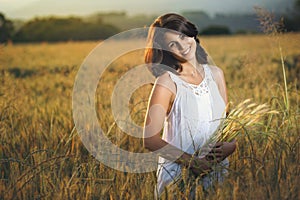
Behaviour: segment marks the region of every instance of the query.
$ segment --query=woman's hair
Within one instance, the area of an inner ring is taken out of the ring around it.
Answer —
[[[145,52],[145,61],[149,66],[150,70],[155,77],[159,76],[163,74],[166,70],[171,71],[175,73],[182,70],[181,62],[182,63],[186,61],[182,58],[180,58],[169,51],[164,46],[164,33],[168,31],[172,31],[176,32],[181,33],[189,37],[193,37],[197,43],[196,54],[197,61],[201,64],[207,64],[207,54],[201,46],[198,37],[197,39],[198,33],[197,27],[192,23],[182,16],[174,13],[170,13],[161,16],[156,19],[151,25],[149,29],[147,41],[147,48]]]

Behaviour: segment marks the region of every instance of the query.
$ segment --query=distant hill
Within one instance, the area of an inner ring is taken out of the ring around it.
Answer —
[[[254,14],[218,14],[213,17],[211,17],[205,13],[201,11],[197,12],[193,11],[194,12],[183,12],[183,15],[197,25],[198,28],[201,32],[201,30],[210,26],[216,26],[216,25],[228,27],[232,33],[234,33],[238,31],[255,32],[260,32],[260,28],[259,27],[260,25],[256,15]]]
[[[210,16],[206,13],[202,11],[185,11],[181,13],[181,14],[197,25],[200,32],[204,29],[210,26],[225,26],[229,28],[230,32],[234,33],[243,31],[244,32],[260,32],[259,23],[255,14],[218,14],[213,17]],[[111,24],[115,26],[124,31],[129,29],[150,26],[154,19],[158,17],[157,15],[138,15],[130,16],[123,12],[112,12],[108,13],[100,13],[91,15],[84,19],[91,21],[95,21],[100,20],[106,23]]]
[[[104,39],[120,32],[136,28],[149,27],[154,20],[159,15],[148,15],[144,14],[134,15],[129,15],[125,12],[99,12],[83,17],[78,16],[66,17],[39,17],[26,21],[14,20],[14,26],[15,34],[14,41],[55,41],[78,40],[87,40]],[[261,32],[260,27],[260,23],[256,14],[218,14],[211,16],[207,13],[203,11],[184,11],[180,13],[194,23],[198,28],[200,34],[224,34],[247,33],[256,33]],[[298,18],[289,18],[289,28],[286,30],[295,31],[299,31],[300,24]],[[283,15],[278,14],[274,14],[278,20]]]
[[[87,17],[85,17],[85,20],[93,22],[99,21],[99,20],[107,24],[111,24],[115,26],[124,31],[127,30],[135,28],[148,27],[154,20],[157,16],[155,15],[142,15],[142,14],[130,16],[128,15],[124,12],[109,12],[105,13],[101,12],[103,13],[98,13],[90,15]]]

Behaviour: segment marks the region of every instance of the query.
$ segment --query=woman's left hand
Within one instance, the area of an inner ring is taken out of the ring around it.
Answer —
[[[213,146],[211,150],[206,156],[207,159],[216,160],[218,162],[220,162],[230,155],[235,151],[236,147],[236,141],[234,140],[231,142],[218,142]]]

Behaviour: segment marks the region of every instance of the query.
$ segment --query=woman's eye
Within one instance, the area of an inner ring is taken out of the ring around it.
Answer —
[[[173,48],[175,44],[172,42],[169,44],[169,48]]]
[[[180,36],[180,39],[184,39],[185,37],[185,35],[184,34],[180,34],[179,38]]]

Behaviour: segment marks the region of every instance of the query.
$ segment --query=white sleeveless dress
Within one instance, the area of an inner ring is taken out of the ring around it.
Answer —
[[[162,139],[182,150],[190,154],[192,154],[206,143],[214,132],[218,127],[221,119],[225,117],[225,103],[219,92],[218,87],[213,78],[211,70],[208,65],[203,65],[205,76],[199,85],[190,84],[171,72],[168,72],[175,84],[177,89],[175,98],[170,112],[165,121]],[[156,190],[158,197],[163,192],[164,188],[180,177],[181,173],[181,167],[176,163],[168,160],[162,157],[159,157],[157,175],[157,190]],[[202,182],[205,189],[212,184],[213,180],[207,176],[203,178]],[[224,168],[222,171],[218,172],[219,179],[226,171]],[[226,158],[221,164],[228,166],[228,161]]]

